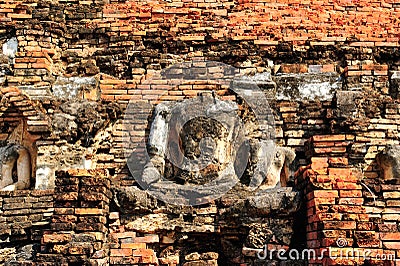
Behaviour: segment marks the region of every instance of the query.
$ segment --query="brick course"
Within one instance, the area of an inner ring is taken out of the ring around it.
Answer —
[[[360,185],[365,183],[365,179],[357,169],[347,164],[347,158],[338,158],[342,162],[339,168],[324,163],[333,159],[329,154],[329,148],[327,154],[311,153],[311,164],[301,169],[296,173],[298,184],[303,187],[306,194],[308,223],[307,228],[307,247],[319,250],[319,254],[325,254],[317,259],[309,261],[310,265],[337,265],[349,265],[355,263],[360,264],[368,262],[372,265],[380,265],[379,258],[387,258],[386,262],[389,266],[397,259],[399,247],[397,235],[397,228],[391,227],[387,224],[397,219],[382,213],[391,213],[387,203],[392,197],[396,199],[400,196],[393,192],[383,193],[383,198],[377,194],[376,198],[383,201],[383,206],[373,207],[375,202],[365,196],[370,192]],[[331,146],[341,145],[341,141],[347,137],[344,135],[315,136],[309,141],[311,146],[316,146],[318,141],[332,141]],[[318,162],[319,170],[326,168],[327,174],[323,180],[319,178],[321,174],[312,167]],[[387,185],[382,183],[381,187],[386,191],[396,190],[396,185]],[[369,254],[370,258],[366,260],[363,254]],[[346,258],[347,253],[352,258]],[[343,178],[348,182],[342,182]]]

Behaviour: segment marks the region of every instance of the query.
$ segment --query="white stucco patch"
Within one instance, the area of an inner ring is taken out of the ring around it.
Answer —
[[[8,57],[11,64],[14,64],[14,60],[17,52],[18,50],[18,42],[16,37],[13,37],[3,44],[2,49],[2,53]]]

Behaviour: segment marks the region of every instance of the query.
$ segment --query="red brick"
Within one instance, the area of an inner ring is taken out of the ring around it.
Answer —
[[[14,66],[15,67],[13,68],[24,69],[28,68],[28,64],[24,63],[15,63]]]
[[[360,189],[362,188],[361,185],[355,184],[356,183],[342,182],[338,182],[334,184],[333,183],[333,187],[334,189],[338,189],[351,190]]]
[[[374,75],[379,76],[384,76],[388,75],[388,71],[382,71],[374,70],[373,73]]]
[[[387,65],[374,65],[374,70],[379,71],[387,71],[389,68],[389,66]]]
[[[131,265],[136,265],[140,262],[140,258],[138,257],[122,257],[118,256],[120,257],[110,257],[110,264]]]
[[[50,70],[50,66],[48,64],[42,63],[34,63],[30,66],[33,68],[38,69],[45,69]]]
[[[361,206],[347,205],[336,205],[331,207],[332,211],[338,212],[341,213],[349,213],[364,214],[365,212],[365,208]]]
[[[133,250],[133,254],[131,254],[135,257],[141,257],[140,259],[140,263],[149,264],[155,264],[157,263],[157,259],[156,255],[154,251],[150,249],[136,249],[138,250]]]
[[[309,232],[318,230],[318,223],[314,222],[315,223],[308,223],[306,227],[308,233]]]
[[[335,65],[331,64],[327,65],[322,65],[322,72],[335,72]]]
[[[329,221],[338,220],[342,220],[342,214],[336,213],[319,213],[314,216],[316,217],[315,221]],[[309,220],[310,222],[310,217]]]
[[[140,95],[115,95],[115,100],[141,100],[144,98]]]
[[[324,230],[320,231],[320,233],[321,237],[334,238],[346,238],[347,233],[346,232],[345,230],[341,230],[337,229],[335,230]]]
[[[372,71],[366,70],[362,70],[364,71],[348,71],[348,76],[362,76],[362,75],[366,76],[370,76],[372,75]]]
[[[380,233],[379,235],[381,240],[400,240],[400,232],[391,232],[387,233]]]
[[[307,199],[318,198],[334,198],[339,197],[339,192],[336,190],[316,190],[307,194]]]
[[[56,233],[58,234],[47,234],[43,235],[42,243],[67,243],[71,241],[72,239],[72,235],[70,234],[60,234]]]
[[[131,249],[146,249],[147,247],[146,243],[121,243],[121,248],[126,249],[124,248]]]
[[[354,229],[356,229],[356,222],[354,221],[324,221],[323,224],[323,228],[326,229],[337,229],[339,228],[343,230]]]
[[[344,157],[330,157],[328,161],[329,165],[332,166],[347,166],[348,164],[348,159]]]
[[[316,170],[324,169],[328,167],[328,158],[318,157],[312,157],[311,160],[311,169]]]
[[[283,73],[307,73],[308,71],[308,66],[304,64],[282,64],[280,70]]]
[[[334,179],[327,175],[318,175],[317,178],[317,182],[320,183],[331,183],[333,180]]]
[[[104,211],[102,209],[92,208],[76,208],[75,210],[75,214],[80,215],[102,215]]]
[[[131,238],[135,238],[136,236],[136,232],[120,232],[118,233],[111,233],[110,236],[112,239],[118,239]]]
[[[135,238],[135,242],[140,243],[158,243],[159,241],[159,236],[157,235],[150,235],[142,237],[137,237]]]
[[[398,42],[375,42],[375,46],[379,46],[390,47],[396,47],[400,46]]]
[[[331,175],[341,177],[347,177],[351,175],[352,175],[352,170],[349,168],[328,168],[328,172],[330,176]]]
[[[383,243],[383,247],[387,249],[389,249],[400,250],[400,242],[388,242],[384,241]]]
[[[111,101],[115,100],[115,99],[114,95],[106,95],[102,94],[101,97],[101,99],[108,101]]]
[[[315,203],[312,204],[318,205],[320,204],[324,205],[329,204],[327,205],[335,204],[336,198],[314,198],[314,199],[310,201]]]
[[[279,43],[278,41],[262,40],[254,40],[254,44],[258,45],[262,45],[273,46],[280,44]]]
[[[370,222],[358,222],[357,224],[357,228],[355,229],[359,230],[366,231],[371,231],[375,229],[375,227],[374,223]]]
[[[342,134],[340,135],[317,135],[312,137],[312,141],[314,142],[329,141],[342,141],[346,140],[346,135]]]
[[[316,232],[310,232],[308,233],[307,234],[307,240],[314,240],[318,239],[318,233]]]
[[[73,243],[68,249],[68,253],[74,255],[82,255],[89,254],[93,253],[93,246],[89,243],[81,243],[77,242],[79,243]]]
[[[314,148],[315,155],[316,154],[321,154],[338,153],[345,153],[347,151],[346,148],[347,147],[329,147],[325,148]]]
[[[367,221],[370,221],[370,218],[368,214],[358,214],[358,220],[361,221],[365,221],[363,222]]]
[[[340,190],[339,193],[340,197],[347,198],[347,197],[350,198],[362,197],[362,191],[360,190]]]
[[[32,15],[30,14],[22,14],[12,13],[8,13],[7,16],[8,17],[16,19],[31,19],[32,17]]]
[[[110,256],[113,257],[128,257],[132,256],[132,249],[128,248],[123,248],[119,249],[110,249]]]
[[[328,170],[325,166],[324,168],[318,169],[313,169],[318,176],[323,176],[321,175],[327,176],[328,174]]]
[[[323,240],[322,238],[321,245],[323,247],[330,247],[337,246],[337,238],[324,238]],[[347,246],[351,246],[353,241],[353,239],[346,239],[346,240],[348,244]]]
[[[366,47],[372,47],[374,46],[374,42],[353,42],[349,44],[351,45],[350,46]]]
[[[362,205],[364,203],[364,199],[362,198],[339,198],[338,204],[339,202],[339,204],[354,205]]]
[[[314,142],[313,145],[315,147],[345,147],[349,145],[349,142],[347,141],[323,141],[319,142]]]
[[[397,224],[395,223],[389,223],[387,224],[379,224],[377,225],[380,232],[395,232],[399,229],[397,229]]]
[[[155,255],[154,251],[151,249],[136,249],[138,250],[134,250],[132,254],[134,256],[150,256]]]

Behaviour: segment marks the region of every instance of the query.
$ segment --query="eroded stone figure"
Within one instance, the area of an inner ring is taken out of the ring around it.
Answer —
[[[253,154],[253,160],[256,161],[255,167],[251,181],[249,186],[252,188],[268,189],[273,188],[277,186],[285,187],[290,176],[289,166],[293,162],[295,158],[295,154],[292,150],[288,148],[275,146],[273,143],[262,142],[257,145]],[[273,156],[269,158],[269,156]]]
[[[270,186],[274,187],[280,182],[281,187],[286,187],[290,176],[289,165],[294,161],[296,154],[289,148],[281,147],[277,147],[275,150],[270,167],[268,173],[265,184],[261,186]]]
[[[395,180],[399,178],[400,176],[400,146],[398,145],[387,145],[385,149],[377,155],[376,160],[378,165],[381,167],[383,175],[383,179],[386,180]]]
[[[149,152],[151,156],[151,163],[145,166],[142,178],[147,184],[151,184],[160,180],[162,175],[168,178],[176,179],[183,183],[192,183],[194,184],[205,183],[217,177],[223,171],[220,169],[232,169],[231,175],[236,178],[233,168],[227,166],[232,163],[235,153],[235,140],[239,133],[236,116],[237,106],[233,104],[221,101],[206,93],[198,98],[184,102],[179,105],[174,106],[167,103],[160,104],[156,107],[154,119],[152,123],[149,138]],[[169,165],[165,166],[168,160]]]
[[[31,161],[29,151],[24,147],[18,144],[8,144],[0,148],[0,190],[9,191],[25,189],[29,188],[30,184],[31,166]]]
[[[195,169],[195,166],[189,167],[192,159],[201,164],[201,160],[194,160],[198,158],[206,158],[205,162],[211,162],[210,167],[203,169],[207,177],[207,170],[212,169],[210,176],[214,173],[220,173],[227,163],[233,160],[232,156],[237,154],[231,150],[236,148],[231,144],[237,135],[238,130],[233,113],[236,109],[230,106],[226,106],[222,103],[215,104],[212,98],[203,97],[202,102],[203,106],[210,104],[207,110],[219,107],[218,114],[211,116],[218,121],[224,121],[224,126],[203,117],[197,117],[193,120],[183,118],[189,115],[183,111],[165,104],[160,104],[156,107],[154,120],[152,124],[149,139],[149,144],[151,157],[151,163],[146,165],[142,177],[146,184],[150,184],[159,181],[164,174],[169,175],[168,169],[165,173],[165,156],[181,169]],[[295,158],[295,154],[291,149],[277,146],[270,140],[261,140],[253,139],[251,145],[251,179],[249,185],[251,189],[268,189],[276,187],[285,187],[290,176],[289,167]],[[175,178],[183,173],[190,176],[185,180],[190,183],[198,183],[205,180],[197,173],[186,173],[189,171],[180,171],[180,173],[171,173]],[[178,116],[178,124],[170,122]],[[171,149],[173,143],[179,148]],[[187,133],[180,136],[178,132]],[[187,123],[179,123],[181,119]],[[182,153],[172,151],[179,151],[182,147]],[[241,160],[247,162],[247,158]],[[234,171],[230,175],[235,176]],[[176,126],[171,128],[171,124]],[[186,162],[184,156],[187,156]]]

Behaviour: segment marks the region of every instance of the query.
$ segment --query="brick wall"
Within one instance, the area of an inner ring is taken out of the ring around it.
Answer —
[[[2,129],[0,139],[5,140],[16,127],[25,120],[27,126],[26,131],[32,134],[42,134],[49,131],[50,123],[45,111],[40,103],[35,101],[31,101],[30,97],[22,90],[15,87],[1,87],[0,92],[1,101],[0,118],[0,126]]]
[[[90,262],[94,265],[103,265],[107,252],[106,240],[108,231],[107,224],[111,194],[110,189],[110,181],[107,174],[104,170],[89,171],[83,170],[57,171],[54,205],[54,214],[51,221],[50,230],[44,232],[43,238],[41,240],[42,246],[40,254],[38,256],[38,261],[48,263],[44,265],[54,265],[54,263],[58,263],[62,265],[84,264]]]
[[[348,66],[348,78],[351,84],[358,82],[384,90],[388,70],[398,70],[399,23],[398,19],[399,7],[395,1],[376,2],[371,0],[357,1],[341,1],[295,2],[266,0],[262,1],[231,1],[193,2],[177,1],[173,3],[158,1],[129,1],[125,2],[93,1],[65,1],[51,2],[41,1],[29,3],[9,2],[0,4],[0,18],[4,25],[0,34],[6,37],[16,36],[20,43],[12,74],[7,77],[7,84],[21,86],[34,97],[45,98],[49,96],[55,77],[67,75],[76,76],[92,76],[103,73],[124,81],[102,85],[109,90],[102,98],[110,100],[110,89],[115,88],[114,94],[121,101],[137,97],[119,90],[124,83],[126,88],[140,90],[136,85],[153,73],[183,59],[203,56],[208,59],[244,67],[244,62],[250,62],[254,70],[261,71],[266,68],[268,59],[276,64],[287,63],[301,63],[307,65],[335,65]]]
[[[373,187],[367,187],[366,182],[367,178],[354,166],[349,165],[345,147],[348,145],[349,136],[343,135],[313,136],[309,143],[312,147],[309,154],[311,163],[297,172],[298,182],[304,189],[307,205],[307,247],[315,251],[316,256],[309,261],[310,265],[350,265],[367,263],[369,265],[395,265],[395,260],[399,255],[399,247],[397,235],[397,213],[395,208],[398,195],[393,192],[398,186],[386,184],[382,179],[374,179],[378,183]]]
[[[366,131],[360,126],[351,126],[352,117],[340,114],[337,105],[347,105],[340,100],[349,96],[337,97],[339,101],[305,102],[301,100],[278,101],[273,107],[276,114],[277,135],[278,143],[296,148],[300,161],[304,165],[303,142],[312,135],[356,130],[360,140],[358,151],[367,148],[367,164],[382,146],[377,144],[366,145],[370,139],[375,142],[397,141],[396,129],[397,104],[386,96],[397,98],[398,89],[391,78],[399,69],[398,3],[391,1],[333,1],[304,2],[268,1],[165,2],[121,1],[40,1],[28,3],[14,2],[0,2],[0,18],[4,24],[0,30],[1,43],[14,36],[18,38],[19,46],[14,65],[8,66],[11,70],[2,80],[1,87],[16,86],[33,100],[39,100],[46,111],[42,110],[51,120],[60,112],[59,104],[67,99],[56,98],[53,89],[58,78],[77,77],[92,77],[96,82],[93,88],[83,88],[76,98],[98,100],[97,96],[107,102],[117,103],[123,111],[129,100],[143,109],[133,136],[133,141],[140,141],[146,133],[148,116],[153,104],[160,100],[177,101],[196,96],[199,92],[214,90],[224,99],[233,99],[234,94],[225,87],[214,83],[208,84],[203,83],[174,85],[158,78],[161,70],[178,62],[199,58],[227,63],[238,68],[241,73],[248,74],[271,72],[273,79],[284,73],[335,73],[346,90],[364,90],[364,94],[353,93],[352,97],[363,105],[357,117],[360,122],[366,117],[380,120],[368,120],[373,124],[388,123]],[[122,117],[112,123],[112,145],[98,144],[99,149],[94,152],[75,142],[70,146],[69,138],[45,133],[50,122],[32,113],[28,120],[29,126],[43,136],[38,142],[41,165],[54,164],[50,157],[56,158],[64,152],[58,145],[68,146],[68,156],[74,160],[61,160],[63,170],[81,165],[82,157],[91,155],[98,166],[113,169],[118,175],[117,180],[126,178]],[[20,113],[13,107],[8,110],[7,117],[1,120],[3,140],[15,125]],[[394,105],[391,113],[386,113],[386,105]],[[373,165],[367,171],[376,172]],[[344,119],[348,121],[346,125],[339,122]],[[123,180],[128,185],[133,181]],[[78,151],[69,153],[69,149]]]
[[[32,191],[24,190],[12,192],[4,191],[0,192],[0,212],[1,216],[0,221],[0,235],[2,240],[2,244],[8,246],[17,245],[23,243],[31,243],[39,241],[43,234],[43,230],[48,229],[50,224],[51,219],[54,210],[53,197],[54,192],[51,190],[42,190]]]
[[[157,207],[142,207],[140,200],[126,203],[136,211],[126,213],[110,203],[110,187],[136,187],[136,182],[129,174],[126,164],[124,134],[130,133],[132,144],[142,144],[148,132],[153,105],[161,101],[180,101],[194,97],[205,91],[213,91],[224,100],[241,101],[225,83],[198,81],[181,83],[160,78],[160,71],[176,63],[196,59],[201,69],[205,60],[213,60],[235,66],[242,75],[251,75],[269,72],[279,87],[279,78],[287,73],[297,75],[331,73],[341,84],[332,99],[324,100],[294,98],[282,101],[262,84],[275,118],[277,144],[295,149],[297,166],[303,166],[296,176],[305,193],[304,199],[307,203],[307,247],[321,250],[327,248],[335,252],[371,250],[380,254],[398,254],[398,187],[381,182],[374,156],[389,143],[399,144],[398,132],[400,127],[399,88],[396,78],[400,70],[399,49],[400,7],[396,0],[300,1],[267,0],[247,1],[61,1],[0,2],[0,44],[15,36],[19,45],[14,64],[9,64],[2,54],[0,70],[5,67],[9,70],[1,73],[0,139],[5,140],[21,121],[26,121],[29,133],[34,135],[38,150],[38,162],[42,165],[56,162],[60,168],[81,167],[83,157],[89,156],[98,168],[107,168],[116,173],[110,178],[99,172],[59,172],[56,187],[55,211],[50,228],[42,239],[41,261],[50,265],[63,256],[62,264],[78,264],[88,260],[100,264],[109,259],[110,264],[157,264],[214,265],[219,261],[256,264],[256,248],[244,246],[243,242],[251,232],[260,233],[262,228],[235,220],[226,224],[220,216],[236,203],[235,199],[223,200],[210,206],[196,209],[172,211]],[[37,206],[52,203],[44,200],[52,193],[23,191],[15,194],[5,193],[2,205],[1,232],[12,241],[27,240],[37,241],[42,235],[31,226],[42,214],[46,228],[50,212]],[[93,101],[106,108],[98,112],[100,118],[107,121],[99,131],[91,132],[94,144],[86,146],[83,141],[55,132],[57,114],[76,122],[62,105],[79,99]],[[149,228],[140,229],[127,225],[142,217],[152,224],[165,216],[173,217],[180,211],[183,215],[183,224],[190,234],[174,236],[169,228],[156,232]],[[68,91],[60,97],[54,90],[59,78],[91,78],[90,87],[81,86],[76,96]],[[109,116],[109,110],[114,103],[124,111],[129,101],[140,111],[132,120],[131,128],[125,128],[121,114]],[[215,252],[215,245],[223,243],[233,255],[229,258]],[[278,228],[286,228],[280,223],[293,222],[292,217],[277,221],[265,216],[263,222],[276,223]],[[266,242],[273,247],[291,248],[284,241]],[[338,237],[347,241],[347,246],[337,247]],[[321,261],[328,265],[336,262],[325,256]],[[206,241],[213,242],[205,248],[196,244]],[[367,187],[378,197],[375,201]],[[22,216],[21,212],[39,212]],[[154,200],[145,197],[147,205]],[[197,223],[203,226],[191,228]],[[188,251],[187,242],[193,249]]]
[[[258,263],[257,252],[263,249],[265,243],[270,248],[288,248],[292,234],[293,212],[298,201],[292,205],[285,200],[297,197],[296,193],[289,188],[280,191],[284,197],[268,206],[268,210],[262,210],[251,204],[245,199],[238,199],[236,194],[227,195],[221,200],[197,207],[165,205],[157,201],[145,192],[134,188],[111,188],[108,173],[103,170],[71,170],[57,172],[55,191],[36,191],[2,192],[2,215],[1,226],[11,228],[2,230],[2,237],[9,233],[9,246],[40,242],[41,246],[32,259],[20,258],[11,265],[132,265],[220,265],[224,259],[230,263]],[[283,206],[288,213],[280,213],[278,218],[273,213],[279,212]],[[272,231],[266,230],[265,223],[269,224]],[[274,254],[273,261],[279,261]],[[117,208],[116,203],[122,205]],[[240,213],[235,217],[233,213]]]
[[[41,239],[42,248],[34,261],[25,261],[23,265],[71,265],[86,263],[93,265],[130,265],[134,264],[153,265],[220,265],[222,259],[231,263],[242,263],[249,265],[262,262],[256,257],[266,244],[269,250],[290,250],[296,247],[300,252],[305,248],[293,234],[293,222],[301,223],[302,217],[295,218],[292,214],[285,214],[285,210],[290,210],[294,206],[286,205],[294,195],[289,187],[272,193],[278,193],[265,209],[254,208],[247,199],[238,198],[239,194],[230,193],[215,202],[197,207],[183,207],[161,204],[145,192],[133,187],[112,188],[108,175],[104,170],[72,170],[58,172],[53,204],[53,191],[2,192],[2,219],[8,228],[1,231],[9,235],[11,242],[29,240],[33,242]],[[314,250],[316,255],[307,262],[311,265],[350,265],[366,263],[370,265],[391,265],[391,261],[399,256],[398,219],[397,207],[400,198],[397,185],[388,184],[377,177],[375,187],[367,185],[368,178],[357,168],[349,164],[348,149],[354,138],[351,134],[314,135],[306,144],[307,166],[303,166],[295,173],[296,187],[302,189],[306,208],[306,248]],[[280,261],[275,256],[271,255],[274,262]],[[261,196],[268,198],[272,192]],[[115,197],[111,202],[111,190]],[[388,261],[378,260],[378,256]],[[264,200],[259,197],[256,203]]]

